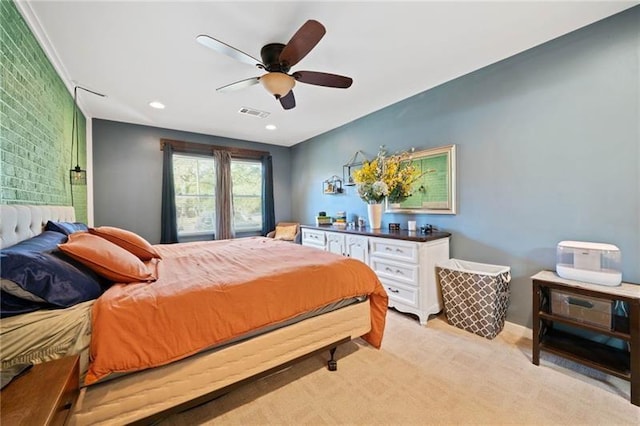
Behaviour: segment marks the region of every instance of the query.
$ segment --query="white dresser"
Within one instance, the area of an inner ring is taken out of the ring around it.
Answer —
[[[369,265],[377,274],[389,297],[389,306],[401,311],[417,315],[421,324],[426,324],[429,315],[439,313],[443,308],[440,291],[437,284],[435,269],[435,264],[449,258],[449,233],[437,232],[423,235],[404,231],[389,232],[380,230],[374,231],[345,230],[324,227],[302,226],[302,244],[358,259]]]

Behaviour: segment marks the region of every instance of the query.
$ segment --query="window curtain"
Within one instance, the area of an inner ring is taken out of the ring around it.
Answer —
[[[261,158],[263,169],[262,207],[263,215],[263,221],[262,236],[274,230],[276,226],[275,221],[274,203],[273,180],[273,176],[272,155],[263,155]]]
[[[169,144],[165,144],[163,152],[162,198],[161,207],[161,243],[178,243],[177,216],[175,198],[174,178],[173,169],[173,147]]]
[[[231,167],[231,155],[228,151],[214,150],[213,154],[216,162],[216,232],[215,236],[217,240],[234,238],[235,234],[233,223],[233,216],[234,214],[233,205]]]

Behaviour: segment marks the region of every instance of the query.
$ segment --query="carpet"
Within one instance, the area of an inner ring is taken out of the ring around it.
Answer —
[[[431,318],[425,327],[421,326],[414,317],[390,310],[382,348],[378,351],[359,339],[340,346],[337,351],[338,371],[330,373],[326,368],[327,354],[317,355],[275,374],[239,388],[215,400],[165,419],[160,424],[164,426],[176,426],[216,424],[241,425],[393,425],[429,424],[438,425],[471,424],[514,425],[640,425],[640,408],[629,403],[630,383],[545,353],[541,354],[541,366],[531,364],[531,345],[530,330],[507,323],[504,330],[492,341],[448,325],[443,315]]]

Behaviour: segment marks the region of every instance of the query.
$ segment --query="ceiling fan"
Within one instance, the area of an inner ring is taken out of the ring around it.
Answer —
[[[263,46],[260,53],[262,60],[257,59],[227,44],[207,35],[199,35],[196,39],[200,44],[245,63],[253,65],[268,72],[264,75],[241,80],[218,88],[217,91],[224,92],[241,89],[260,83],[272,94],[278,99],[285,110],[294,108],[296,104],[292,89],[297,81],[302,83],[335,88],[349,88],[353,82],[351,78],[339,75],[321,72],[309,71],[298,71],[288,74],[291,67],[295,65],[312,50],[326,33],[325,27],[316,20],[307,20],[292,37],[287,44],[271,43]]]

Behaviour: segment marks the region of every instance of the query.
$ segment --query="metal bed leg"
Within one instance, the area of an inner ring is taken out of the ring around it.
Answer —
[[[330,358],[327,363],[329,372],[330,371],[336,371],[337,369],[337,362],[334,358],[334,357],[337,347],[334,347],[330,349]]]

